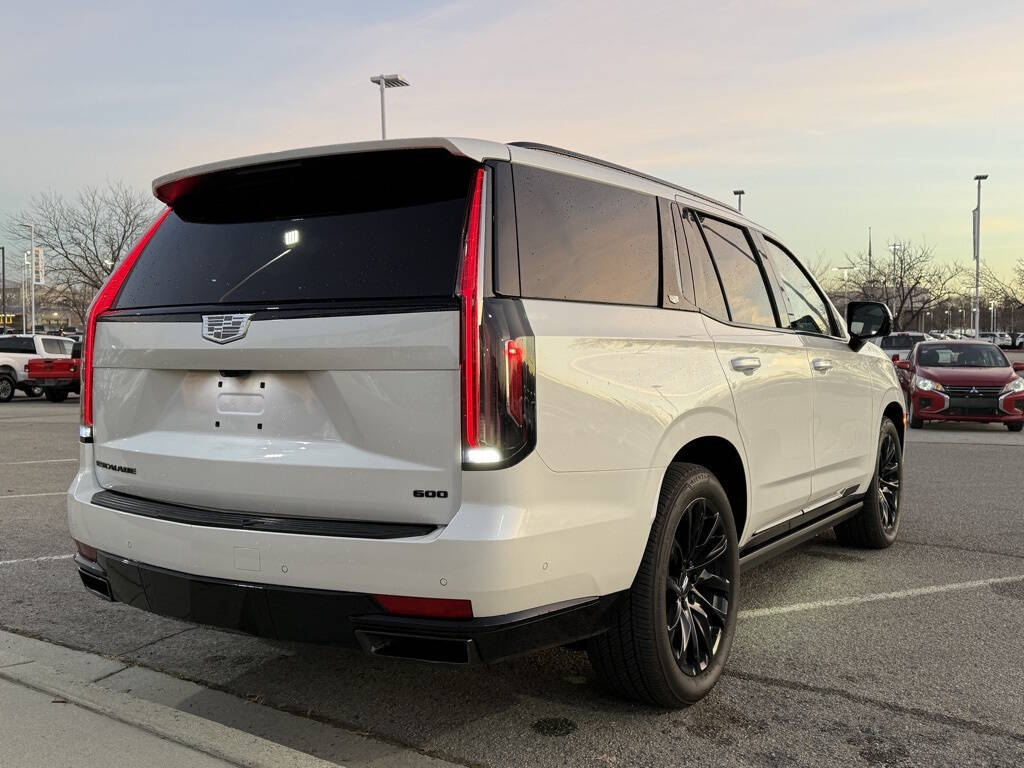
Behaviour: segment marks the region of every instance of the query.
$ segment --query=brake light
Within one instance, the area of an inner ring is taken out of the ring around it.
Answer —
[[[461,301],[462,347],[463,436],[467,451],[479,450],[479,413],[478,409],[479,393],[479,360],[481,292],[481,261],[480,257],[481,235],[481,209],[483,205],[483,186],[485,171],[481,168],[476,172],[471,199],[461,269],[459,290]]]
[[[112,307],[124,283],[146,245],[169,214],[171,209],[167,208],[156,220],[142,238],[113,271],[93,300],[89,308],[81,360],[81,392],[80,396],[81,410],[80,439],[84,442],[92,442],[93,420],[93,349],[97,320]]]
[[[415,597],[384,595],[373,595],[384,610],[391,614],[404,616],[455,619],[473,619],[471,600]]]
[[[468,469],[489,469],[509,466],[528,454],[535,442],[533,338],[520,301],[512,299],[483,297],[484,258],[486,251],[486,171],[480,168],[475,175],[470,203],[459,283],[461,306],[463,448],[463,468]]]

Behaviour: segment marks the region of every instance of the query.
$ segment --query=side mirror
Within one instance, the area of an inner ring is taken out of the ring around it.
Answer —
[[[1024,371],[1024,362],[1014,362],[1012,365],[1013,370],[1016,372],[1020,372]]]
[[[894,366],[898,369],[906,371],[911,371],[911,365],[909,361],[903,360],[898,361],[894,361]]]
[[[851,337],[850,345],[855,351],[859,350],[867,339],[885,336],[891,332],[892,324],[892,315],[888,306],[880,302],[860,301],[853,301],[848,304],[846,311],[847,327]]]

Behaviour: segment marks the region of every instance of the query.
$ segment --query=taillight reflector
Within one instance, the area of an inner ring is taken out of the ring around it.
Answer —
[[[139,256],[171,210],[167,208],[156,220],[142,238],[114,270],[93,300],[89,310],[81,360],[81,415],[80,438],[85,441],[92,441],[93,415],[93,349],[97,322],[101,315],[111,308]]]
[[[78,554],[83,558],[91,562],[96,562],[97,560],[98,554],[96,549],[75,539],[75,543]]]
[[[391,614],[414,617],[442,618],[455,619],[471,619],[473,615],[471,601],[463,599],[430,598],[386,595],[375,595],[374,597],[384,610]]]

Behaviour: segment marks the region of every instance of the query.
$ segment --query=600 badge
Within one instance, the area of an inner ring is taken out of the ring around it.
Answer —
[[[413,490],[413,496],[417,498],[448,498],[448,491],[444,490]]]

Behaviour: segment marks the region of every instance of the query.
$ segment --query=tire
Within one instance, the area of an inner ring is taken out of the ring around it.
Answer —
[[[865,548],[881,549],[889,547],[896,540],[899,527],[902,495],[903,461],[902,447],[896,427],[890,419],[884,418],[880,430],[874,475],[866,493],[862,508],[857,514],[834,527],[839,542],[844,545]]]
[[[8,374],[0,373],[0,403],[10,402],[13,398],[16,390],[15,380]]]
[[[24,391],[27,397],[32,398],[37,398],[43,396],[44,392],[43,388],[39,386],[30,386],[32,387],[27,387]]]
[[[47,401],[55,403],[64,402],[68,396],[68,391],[64,390],[57,390],[47,388],[44,393]]]
[[[1015,423],[1010,423],[1006,425],[1008,430],[1012,432],[1019,432],[1024,430],[1024,423],[1020,422]]]
[[[915,429],[919,429],[923,428],[924,424],[923,420],[916,418],[912,417],[909,421],[910,428]]]
[[[693,705],[709,693],[721,675],[734,639],[738,606],[739,572],[737,534],[729,501],[718,479],[706,469],[695,464],[675,463],[668,467],[645,552],[632,586],[615,609],[610,630],[588,641],[588,656],[599,679],[614,693],[635,701],[671,709]],[[688,546],[691,536],[697,540],[696,546]]]

